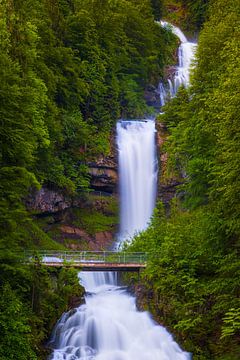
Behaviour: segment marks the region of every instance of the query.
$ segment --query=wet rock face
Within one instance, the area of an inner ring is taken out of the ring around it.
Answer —
[[[156,138],[157,140],[157,145],[159,157],[160,171],[160,175],[158,185],[158,197],[164,204],[166,209],[168,210],[170,205],[171,200],[175,197],[177,192],[178,186],[182,184],[184,180],[183,174],[179,174],[178,178],[175,174],[169,174],[167,169],[168,163],[168,153],[163,150],[163,146],[168,136],[168,132],[166,126],[159,122],[156,124],[157,132]]]
[[[35,191],[29,195],[25,202],[27,207],[31,211],[35,211],[40,214],[49,213],[58,213],[70,208],[74,206],[76,207],[81,206],[82,201],[80,197],[78,198],[76,197],[73,199],[65,194],[59,190],[50,189],[46,187],[42,187],[39,191]],[[90,188],[93,190],[108,194],[116,194],[118,191],[118,180],[117,161],[112,157],[101,157],[97,162],[88,164],[89,168],[90,182]]]
[[[83,241],[88,244],[87,246],[89,251],[99,251],[103,249],[108,249],[112,244],[114,239],[115,229],[111,231],[105,231],[97,232],[93,235],[89,235],[85,230],[74,226],[64,225],[60,227],[60,229],[63,237],[68,237],[68,239],[72,238],[72,240],[77,240],[77,242],[69,242],[66,246],[71,250],[82,250],[82,241]]]
[[[159,191],[158,195],[160,199],[168,210],[171,200],[175,197],[177,192],[178,186],[182,184],[182,182],[174,180],[172,182],[166,185],[162,185],[159,187]]]
[[[92,241],[92,237],[84,230],[80,228],[73,226],[66,225],[62,225],[60,228],[61,232],[64,234],[68,235],[72,235],[74,237],[81,238],[89,242]]]
[[[116,145],[116,134],[114,130],[109,139],[110,143],[110,154],[107,156],[100,155],[94,162],[88,163],[90,179],[90,186],[93,190],[105,193],[114,194],[118,193],[118,155]]]
[[[40,213],[53,213],[65,210],[73,205],[71,199],[68,198],[63,194],[55,190],[51,190],[45,187],[42,187],[39,191],[35,192],[28,197],[26,201],[26,205],[29,210],[34,210]]]
[[[160,97],[159,90],[153,85],[148,85],[146,89],[145,90],[144,94],[144,98],[148,106],[150,106],[154,107],[158,109],[160,108]]]
[[[113,243],[118,224],[118,202],[117,197],[111,196],[107,196],[91,193],[84,197],[68,198],[59,192],[43,188],[41,190],[30,195],[26,201],[26,204],[32,215],[34,220],[48,236],[57,242],[72,250],[89,250],[96,251],[110,248]]]
[[[175,76],[176,76],[177,68],[177,66],[175,65],[171,65],[173,66],[167,66],[165,67],[164,76],[165,81],[167,81],[169,78],[172,82],[173,81]],[[177,52],[176,55],[176,63],[178,62],[177,57]]]
[[[109,167],[102,165],[95,164],[91,164],[89,168],[89,173],[91,177],[90,184],[91,184],[91,188],[95,190],[96,191],[104,192],[112,194],[113,193],[117,193],[118,185],[118,175],[117,168],[115,167]]]
[[[114,196],[118,191],[118,174],[117,153],[115,135],[114,131],[110,139],[110,150],[108,156],[100,155],[94,162],[88,163],[88,171],[90,179],[90,189],[95,190],[87,193],[70,196],[62,190],[49,188],[44,186],[38,191],[32,191],[25,201],[26,206],[33,216],[35,222],[39,222],[40,226],[52,239],[68,248],[72,250],[81,250],[86,249],[95,251],[110,248],[114,240],[114,236],[117,230],[118,222],[118,196]]]

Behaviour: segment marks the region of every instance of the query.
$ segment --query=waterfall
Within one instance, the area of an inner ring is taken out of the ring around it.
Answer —
[[[120,193],[120,233],[119,238],[120,242],[126,239],[130,239],[138,232],[146,229],[152,214],[155,203],[157,182],[157,161],[155,145],[155,122],[152,120],[145,120],[143,121],[119,121],[117,124],[117,142],[119,158],[119,171]]]
[[[116,272],[80,272],[79,278],[86,291],[85,304],[64,314],[56,325],[49,345],[54,349],[48,360],[190,360],[190,354],[182,351],[171,335],[165,328],[155,323],[148,312],[141,312],[137,310],[135,297],[129,294],[126,288],[119,285]],[[151,120],[139,120],[137,121],[118,121],[117,126],[117,143],[119,152],[120,186],[121,199],[120,234],[121,241],[131,237],[136,233],[146,228],[150,219],[155,204],[157,173],[157,163],[155,149],[155,122]]]
[[[48,360],[190,360],[190,354],[182,351],[171,335],[165,328],[155,323],[148,312],[141,312],[137,310],[135,297],[129,294],[126,288],[119,285],[117,273],[111,272],[79,272],[79,278],[86,291],[84,304],[62,315],[55,327],[49,345],[54,349]],[[147,227],[153,211],[156,195],[157,173],[157,163],[155,149],[155,121],[149,120],[121,121],[117,122],[117,143],[119,154],[120,189],[121,205],[119,243],[127,239],[131,239],[135,233],[143,230]],[[188,84],[189,78],[189,64],[188,59],[190,46],[183,46],[179,53],[179,66],[173,83],[169,78],[169,90],[172,97],[175,93],[177,88],[181,83]],[[163,103],[168,95],[166,89],[159,85]],[[182,44],[187,44],[183,37]]]
[[[196,50],[197,44],[192,42],[189,42],[186,37],[180,29],[164,21],[160,23],[163,27],[170,27],[173,32],[179,39],[181,43],[178,49],[178,66],[176,66],[175,71],[172,77],[167,80],[167,84],[165,84],[161,81],[159,85],[159,92],[160,102],[161,106],[165,105],[167,99],[175,96],[177,92],[179,87],[182,85],[186,87],[189,86],[190,76],[190,70],[191,66],[194,56]]]
[[[116,274],[107,272],[95,273],[87,273],[81,272],[79,277],[87,292],[85,299],[86,303],[75,309],[62,315],[53,332],[51,342],[51,346],[55,349],[49,359],[53,360],[190,360],[190,355],[182,351],[165,328],[156,324],[151,318],[147,312],[139,312],[136,307],[135,298],[127,293],[126,289],[117,285]]]

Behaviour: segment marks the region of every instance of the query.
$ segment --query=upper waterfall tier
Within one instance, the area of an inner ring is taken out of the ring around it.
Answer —
[[[186,37],[183,33],[179,28],[168,23],[162,20],[161,25],[164,27],[170,27],[172,31],[179,39],[181,43],[178,49],[178,65],[175,70],[173,77],[168,79],[167,84],[160,82],[159,87],[159,91],[160,101],[161,105],[164,105],[167,99],[175,96],[177,92],[179,87],[182,85],[186,87],[190,85],[190,72],[191,68],[194,58],[197,45],[196,43],[188,41]]]

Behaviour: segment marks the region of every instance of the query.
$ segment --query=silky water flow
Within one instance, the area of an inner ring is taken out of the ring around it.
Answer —
[[[169,332],[163,327],[155,323],[148,312],[141,312],[136,309],[136,298],[129,294],[126,288],[119,285],[117,272],[79,272],[79,278],[86,291],[85,303],[77,308],[63,314],[53,330],[50,345],[54,350],[48,359],[55,360],[189,360],[191,355],[182,351]],[[131,238],[134,234],[146,228],[150,219],[155,204],[157,165],[155,146],[155,124],[153,120],[145,120],[143,121],[119,121],[117,125],[117,142],[119,150],[120,191],[121,195],[120,241]]]
[[[155,121],[150,120],[126,121],[119,121],[117,124],[117,140],[119,164],[120,202],[120,230],[118,242],[120,244],[126,240],[130,239],[139,232],[146,229],[149,223],[155,205],[157,184],[157,161],[155,141]]]
[[[112,272],[79,272],[79,279],[86,291],[84,304],[63,314],[53,331],[49,345],[54,350],[48,360],[191,360],[191,354],[183,352],[170,333],[163,327],[155,323],[148,312],[141,312],[136,309],[136,298],[129,294],[126,288],[120,285],[118,281],[118,273]],[[121,121],[117,122],[117,143],[119,155],[120,207],[120,228],[116,248],[120,248],[123,241],[130,240],[137,233],[147,228],[155,205],[157,182],[157,162],[155,144],[155,121],[150,120]],[[189,85],[189,68],[195,45],[189,42],[178,28],[173,27],[174,31],[181,40],[181,45],[178,52],[179,56],[179,64],[174,79],[168,81],[168,88],[161,85],[161,101],[164,103],[170,92],[170,97],[174,96],[180,84]]]
[[[178,90],[181,85],[185,87],[189,86],[190,80],[190,71],[195,54],[195,52],[197,47],[197,43],[188,40],[182,31],[177,27],[172,25],[165,21],[161,21],[161,25],[164,27],[169,27],[172,31],[180,40],[180,44],[178,50],[178,66],[176,66],[175,70],[172,75],[167,81],[166,83],[160,82],[158,88],[160,104],[162,107],[166,103],[169,98],[173,98],[176,94]]]

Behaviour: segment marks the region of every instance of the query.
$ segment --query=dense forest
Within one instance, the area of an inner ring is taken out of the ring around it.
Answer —
[[[178,188],[177,195],[172,202],[170,211],[166,217],[162,203],[158,203],[150,228],[135,239],[131,249],[148,251],[151,255],[148,267],[141,280],[145,285],[147,293],[152,295],[148,305],[157,318],[174,331],[186,349],[194,354],[193,359],[219,359],[232,360],[240,358],[239,332],[240,328],[239,270],[240,266],[239,254],[240,216],[239,182],[240,164],[239,102],[240,94],[239,80],[240,22],[240,2],[233,0],[228,1],[218,0],[210,2],[206,20],[199,36],[199,43],[194,69],[192,73],[192,86],[188,89],[180,89],[177,96],[164,107],[164,114],[158,116],[158,121],[166,125],[167,137],[163,151],[168,153],[168,166],[162,175],[162,181],[168,182],[174,177],[183,183]]]
[[[72,297],[82,293],[74,270],[46,271],[37,263],[33,266],[25,266],[20,262],[23,249],[57,249],[63,247],[42,231],[25,205],[26,195],[43,186],[60,190],[69,196],[85,197],[89,190],[88,163],[100,155],[109,154],[109,139],[117,119],[142,117],[154,111],[145,104],[143,93],[149,84],[156,85],[163,76],[165,67],[174,63],[177,41],[169,30],[162,27],[154,21],[164,18],[178,25],[194,38],[199,34],[199,44],[190,89],[180,89],[176,97],[164,106],[164,114],[158,116],[157,121],[166,127],[167,139],[161,151],[168,153],[168,166],[161,178],[166,183],[175,177],[182,183],[166,214],[162,202],[158,203],[149,229],[135,238],[129,249],[147,251],[150,255],[148,267],[141,277],[148,299],[148,307],[157,319],[171,330],[184,348],[194,354],[194,360],[237,360],[240,356],[239,336],[240,320],[239,285],[239,235],[240,229],[239,168],[240,164],[239,143],[239,55],[240,5],[238,0],[41,0],[0,0],[0,113],[1,117],[0,222],[0,282],[1,288],[0,311],[1,359],[12,360],[47,359],[43,347],[56,320],[71,303]]]
[[[24,360],[47,357],[42,352],[42,345],[48,337],[50,329],[76,292],[81,293],[75,272],[47,272],[37,264],[33,267],[23,266],[20,261],[24,249],[55,249],[63,247],[45,234],[26,209],[25,200],[28,194],[44,185],[53,189],[59,189],[69,196],[83,197],[89,190],[88,162],[100,154],[109,154],[109,137],[117,119],[121,117],[138,117],[153,111],[144,103],[143,94],[146,84],[156,84],[163,73],[164,65],[174,61],[175,37],[168,31],[155,23],[157,4],[152,4],[148,1],[104,0],[0,0],[0,59],[1,169],[0,198],[1,218],[0,222],[1,270],[0,282],[2,290],[0,324],[1,343],[0,358]]]

